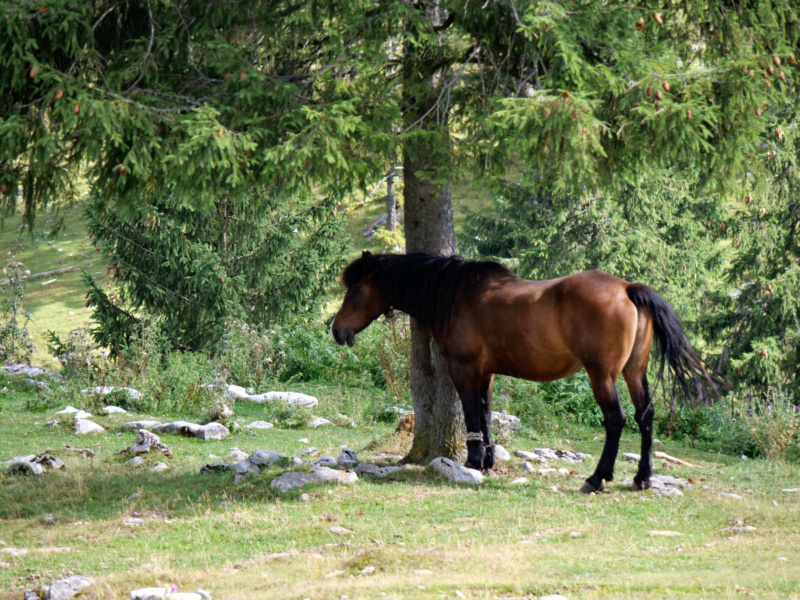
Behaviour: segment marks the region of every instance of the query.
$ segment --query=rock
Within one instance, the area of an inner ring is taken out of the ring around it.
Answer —
[[[166,588],[161,588],[151,587],[132,591],[130,593],[130,600],[160,600],[166,598]]]
[[[72,576],[65,579],[57,580],[50,584],[45,600],[68,600],[80,594],[83,590],[91,585],[91,580],[83,576]]]
[[[79,409],[77,409],[69,405],[68,406],[61,410],[56,412],[55,414],[74,414],[79,412]]]
[[[689,483],[676,477],[661,475],[653,475],[650,479],[650,488],[656,495],[663,496],[683,496],[682,489],[688,490],[692,490],[693,486]],[[621,484],[633,487],[633,478],[627,478]]]
[[[10,547],[5,547],[0,549],[0,553],[7,554],[11,556],[18,557],[25,556],[29,553],[27,549],[21,549]]]
[[[252,454],[250,455],[248,459],[250,463],[258,466],[269,466],[276,462],[288,458],[284,454],[272,451],[261,450],[257,450]]]
[[[156,425],[151,428],[152,432],[160,434],[165,433],[175,433],[189,437],[194,437],[204,440],[221,440],[228,436],[230,432],[226,426],[216,422],[209,423],[205,425],[200,425],[183,421],[175,421],[175,422]]]
[[[315,465],[322,466],[330,468],[337,468],[337,461],[333,456],[329,455],[322,455],[315,460],[313,464]]]
[[[75,419],[74,424],[75,430],[75,434],[82,435],[93,433],[100,433],[105,432],[105,428],[91,421],[84,419]]]
[[[126,414],[129,412],[122,408],[113,405],[109,405],[104,407],[101,411],[101,415],[116,414]]]
[[[309,455],[313,456],[319,453],[319,451],[314,447],[309,446],[305,449],[296,455],[294,458],[298,458]]]
[[[303,493],[298,496],[298,500],[302,502],[308,502],[312,499],[310,495],[306,493]]]
[[[359,463],[354,472],[360,477],[368,476],[371,477],[385,478],[403,469],[405,467],[397,466],[386,466],[382,467],[374,464],[366,463]]]
[[[169,466],[162,462],[158,462],[149,470],[152,472],[162,472],[168,470]]]
[[[203,596],[195,592],[172,592],[166,594],[165,599],[168,600],[203,600]]]
[[[24,590],[23,593],[23,600],[41,600],[41,598],[37,592],[33,590]]]
[[[358,479],[357,475],[353,472],[345,472],[324,467],[315,467],[313,471],[309,472],[287,472],[277,477],[270,482],[270,487],[280,492],[284,492],[310,484],[335,482],[345,484],[355,483]]]
[[[48,421],[45,425],[46,428],[55,428],[60,426],[60,422],[57,420]]]
[[[224,456],[222,460],[226,462],[235,462],[248,459],[249,455],[238,448],[233,448],[229,453]]]
[[[117,453],[120,454],[131,454],[135,456],[153,452],[159,452],[168,457],[172,457],[172,452],[168,446],[160,441],[159,436],[145,429],[140,429],[138,432],[133,444],[127,448]]]
[[[492,411],[491,424],[494,427],[502,427],[514,432],[519,431],[521,424],[520,420],[518,417],[502,412]]]
[[[654,481],[665,486],[671,486],[681,488],[681,489],[692,490],[693,488],[692,484],[676,477],[665,475],[653,475],[650,480],[652,485]]]
[[[376,567],[372,566],[366,566],[359,572],[363,575],[367,575],[372,573],[376,571]]]
[[[631,462],[638,462],[642,459],[640,454],[632,453],[622,453],[622,457],[624,461]]]
[[[535,452],[541,456],[548,459],[555,459],[565,461],[574,464],[580,463],[585,459],[592,459],[591,455],[564,450],[553,450],[546,448],[534,448]]]
[[[344,527],[338,526],[330,526],[329,531],[338,535],[346,535],[352,533],[352,530],[350,530]]]
[[[409,410],[398,406],[392,406],[381,408],[378,414],[378,420],[382,422],[392,422],[396,421],[402,417],[413,413]]]
[[[333,423],[327,419],[322,417],[318,417],[308,421],[306,424],[306,427],[311,428],[316,428],[324,426],[333,425]]]
[[[478,484],[482,483],[484,477],[479,470],[467,468],[448,458],[442,457],[437,457],[428,465],[440,475],[450,481],[459,483]]]
[[[351,469],[358,463],[358,459],[356,453],[352,449],[348,448],[343,448],[340,453],[336,460],[336,463],[339,468],[344,470]]]
[[[754,532],[758,529],[752,526],[730,526],[732,527],[727,527],[722,530],[722,532],[727,533],[731,533],[735,535],[745,534]]]
[[[80,390],[82,394],[93,394],[103,396],[116,392],[126,392],[129,397],[134,400],[141,399],[143,396],[141,392],[132,388],[108,386],[101,386],[97,387]]]
[[[555,594],[556,595],[541,596],[537,599],[540,600],[568,600],[567,598],[561,595]]]
[[[319,402],[317,398],[309,395],[295,392],[281,392],[274,391],[263,394],[246,396],[248,400],[258,403],[271,402],[282,402],[288,405],[309,408],[317,407]]]
[[[135,456],[128,461],[127,460],[127,464],[132,467],[136,467],[139,466],[145,462],[145,461],[144,457],[140,456]]]
[[[530,472],[534,472],[536,470],[535,469],[529,462],[525,461],[521,463],[520,468],[526,471]]]
[[[510,482],[511,485],[525,485],[529,483],[529,480],[525,477],[520,477]]]
[[[534,461],[542,463],[546,463],[547,462],[545,458],[535,453],[521,450],[518,450],[514,453],[517,455],[528,460]]]
[[[31,455],[23,457],[16,457],[1,463],[6,465],[5,470],[5,474],[10,474],[17,473],[33,475],[42,475],[45,471],[42,465],[33,462],[35,455]]]
[[[744,498],[743,497],[737,494],[731,493],[726,493],[722,492],[719,494],[721,497],[738,500],[742,500]]]
[[[119,429],[126,430],[130,430],[137,431],[141,429],[149,430],[153,427],[161,424],[161,421],[151,420],[138,420],[119,425]]]
[[[494,448],[494,452],[495,460],[506,461],[510,460],[511,456],[509,452],[501,445],[495,443]]]
[[[244,426],[244,430],[257,429],[261,430],[273,428],[273,424],[269,422],[263,421],[254,421]]]
[[[228,398],[235,399],[248,399],[250,395],[243,387],[236,385],[229,384],[227,387],[227,394]]]
[[[4,365],[0,367],[5,374],[10,376],[21,375],[25,375],[29,377],[45,374],[46,371],[41,367],[24,364],[13,364],[9,365]]]
[[[92,414],[88,412],[83,410],[80,410],[74,414],[74,418],[77,419],[88,419],[92,418]]]

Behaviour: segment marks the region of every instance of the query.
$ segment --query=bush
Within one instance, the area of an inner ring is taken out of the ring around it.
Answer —
[[[265,332],[238,319],[231,319],[228,324],[218,346],[217,358],[222,377],[235,384],[246,387],[260,387],[268,380],[277,378],[281,370],[284,354],[275,351],[273,338],[276,334],[275,330]]]

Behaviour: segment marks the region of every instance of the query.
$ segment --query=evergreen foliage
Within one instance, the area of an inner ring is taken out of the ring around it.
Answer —
[[[173,345],[197,349],[217,343],[229,319],[236,318],[254,326],[318,310],[318,299],[338,275],[343,258],[342,234],[333,199],[292,198],[261,188],[222,196],[211,213],[189,210],[172,187],[137,200],[124,202],[118,211],[95,193],[86,206],[86,215],[96,248],[108,257],[110,271],[120,291],[110,298],[90,280],[89,303],[96,305],[94,336],[99,343],[115,349],[124,348],[141,312],[155,317],[162,330],[173,340]]]

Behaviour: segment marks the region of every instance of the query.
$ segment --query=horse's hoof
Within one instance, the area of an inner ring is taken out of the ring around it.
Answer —
[[[597,492],[602,491],[604,486],[601,484],[599,488],[586,481],[580,489],[580,493],[589,494]]]
[[[468,460],[464,465],[465,468],[472,469],[479,471],[483,470],[482,464],[479,462],[475,462]]]
[[[649,479],[647,480],[637,481],[635,478],[630,487],[631,491],[642,491],[650,488],[651,486]]]

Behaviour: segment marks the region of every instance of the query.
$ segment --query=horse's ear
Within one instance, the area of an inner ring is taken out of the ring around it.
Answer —
[[[365,271],[369,272],[371,264],[372,254],[370,251],[367,250],[362,252],[362,263],[364,267]]]

